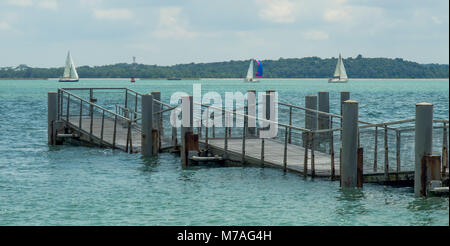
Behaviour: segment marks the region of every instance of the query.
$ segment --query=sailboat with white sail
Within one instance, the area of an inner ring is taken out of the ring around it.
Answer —
[[[341,54],[339,54],[339,56],[338,63],[337,63],[333,77],[328,80],[329,83],[344,83],[348,82],[348,77],[346,71]]]
[[[246,82],[259,82],[259,80],[255,80],[254,75],[254,62],[256,62],[258,66],[257,71],[255,76],[258,77],[262,77],[263,73],[262,67],[262,63],[259,60],[255,59],[251,59],[246,78],[243,80]]]
[[[71,56],[70,51],[69,51],[67,55],[64,72],[63,77],[62,76],[59,80],[59,82],[77,82],[79,81],[79,77],[75,66]]]

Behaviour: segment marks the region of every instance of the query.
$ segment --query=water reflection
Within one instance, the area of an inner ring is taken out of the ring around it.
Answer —
[[[339,221],[345,224],[353,224],[353,225],[357,224],[357,215],[363,215],[368,213],[368,211],[365,207],[364,203],[362,201],[366,198],[362,189],[354,188],[342,188],[338,190],[338,194],[336,198],[338,202],[336,207],[335,212]]]
[[[156,167],[158,166],[159,162],[159,161],[158,157],[153,157],[155,156],[149,157],[141,156],[140,158],[142,162],[143,165],[139,168],[139,170],[145,173],[157,172],[156,171]]]
[[[443,211],[441,216],[447,216],[448,219],[448,214],[449,198],[435,197],[429,197],[427,198],[416,198],[412,200],[412,201],[408,203],[407,209],[412,212],[414,219],[414,225],[432,225],[435,220],[440,220],[435,216],[439,210]]]

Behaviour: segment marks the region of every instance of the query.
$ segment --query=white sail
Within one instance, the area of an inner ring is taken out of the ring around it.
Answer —
[[[333,77],[337,78],[340,77],[341,71],[340,73],[341,64],[340,66],[341,62],[341,57],[339,57],[338,62],[336,66],[335,71]]]
[[[345,67],[341,56],[340,57],[340,78],[343,79],[348,79]]]
[[[70,54],[70,52],[69,50],[66,60],[65,67],[64,71],[63,78],[78,79],[79,79],[78,73],[77,72],[73,61]]]
[[[245,78],[249,79],[253,79],[253,58],[250,63],[247,75],[247,77]]]
[[[339,55],[338,63],[337,63],[333,77],[335,78],[344,79],[348,79],[345,67],[343,62],[342,57],[343,56]]]

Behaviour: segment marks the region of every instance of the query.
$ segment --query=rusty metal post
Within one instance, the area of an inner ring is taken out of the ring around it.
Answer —
[[[421,166],[421,171],[422,171],[420,179],[421,183],[420,191],[419,192],[420,196],[427,196],[429,186],[431,181],[440,181],[442,180],[441,173],[441,157],[437,155],[426,155],[422,157]]]

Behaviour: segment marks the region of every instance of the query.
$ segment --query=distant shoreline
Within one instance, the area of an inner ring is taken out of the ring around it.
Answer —
[[[357,80],[449,80],[449,78],[352,78],[348,81]],[[293,80],[327,80],[330,78],[262,78],[258,80],[264,81],[273,80],[288,80],[286,81]],[[183,78],[180,80],[243,80],[243,78]],[[59,78],[0,78],[0,80],[59,80]],[[80,80],[104,80],[113,81],[130,80],[130,78],[80,78]],[[172,81],[165,78],[151,78],[145,79],[136,78],[136,80],[163,80]]]

